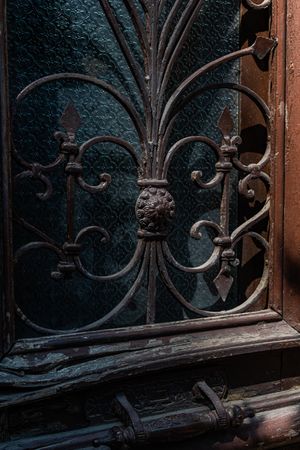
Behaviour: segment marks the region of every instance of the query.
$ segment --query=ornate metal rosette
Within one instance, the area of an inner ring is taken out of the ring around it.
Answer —
[[[17,222],[36,235],[37,240],[28,243],[17,250],[15,256],[16,264],[20,263],[23,255],[37,249],[53,251],[57,258],[57,266],[49,268],[53,281],[71,277],[76,272],[89,279],[98,282],[115,281],[136,270],[136,275],[133,284],[120,302],[102,317],[76,331],[95,330],[107,323],[127,307],[147,280],[148,296],[146,317],[149,324],[156,321],[156,281],[159,277],[183,309],[202,317],[224,314],[224,311],[203,310],[195,307],[173,283],[170,267],[196,276],[217,267],[218,273],[214,281],[220,298],[226,303],[235,275],[235,268],[239,263],[236,250],[237,244],[246,237],[254,240],[267,252],[269,243],[254,227],[269,215],[270,200],[268,196],[258,211],[232,231],[229,226],[230,213],[229,200],[232,193],[229,180],[233,170],[240,175],[239,194],[249,200],[255,198],[255,193],[250,185],[253,180],[261,180],[268,188],[270,180],[265,168],[270,161],[270,114],[267,104],[254,92],[245,86],[235,83],[222,83],[198,87],[194,84],[211,71],[228,62],[250,55],[263,60],[277,44],[273,39],[258,37],[252,45],[221,57],[199,68],[180,83],[172,93],[168,94],[167,88],[177,57],[202,6],[202,2],[198,0],[189,0],[174,29],[172,27],[180,8],[180,1],[175,1],[171,10],[162,20],[165,1],[140,0],[143,12],[142,16],[132,0],[126,0],[124,4],[128,10],[142,50],[144,63],[141,68],[129,46],[122,28],[109,0],[100,0],[101,5],[138,88],[143,108],[142,114],[129,99],[112,85],[95,77],[74,73],[58,73],[38,79],[23,89],[17,97],[17,108],[24,99],[45,84],[60,81],[75,81],[92,85],[104,91],[123,107],[133,123],[139,139],[141,154],[125,139],[110,135],[95,136],[82,143],[78,142],[77,134],[82,121],[75,105],[71,102],[67,104],[60,120],[61,130],[54,133],[57,144],[57,155],[53,162],[46,165],[27,161],[14,149],[14,158],[22,169],[15,179],[31,178],[39,180],[45,187],[44,191],[37,194],[38,201],[47,201],[53,194],[50,174],[62,166],[66,175],[67,209],[67,232],[61,244],[56,243],[53,239],[22,218],[16,217]],[[93,224],[74,234],[76,199],[74,193],[75,189],[83,190],[92,195],[100,195],[110,187],[111,177],[108,173],[99,174],[99,182],[93,185],[86,181],[84,161],[86,151],[94,145],[103,142],[112,143],[130,155],[136,165],[138,173],[137,183],[141,190],[136,202],[136,217],[139,227],[137,248],[131,260],[121,271],[108,275],[90,273],[82,261],[82,241],[97,232],[105,243],[110,239],[109,232],[101,226]],[[174,157],[185,145],[196,142],[205,143],[216,155],[215,173],[211,180],[205,181],[200,170],[193,171],[191,177],[200,190],[208,190],[220,185],[221,193],[220,216],[219,223],[203,219],[191,225],[190,235],[195,239],[200,239],[203,227],[212,230],[215,235],[212,239],[213,251],[205,263],[194,267],[185,267],[173,256],[166,239],[175,216],[175,202],[168,186],[169,168]],[[239,146],[242,140],[234,131],[234,124],[230,110],[225,108],[217,124],[222,136],[221,141],[217,142],[207,136],[188,136],[176,142],[170,147],[169,139],[176,117],[192,100],[208,91],[216,91],[220,89],[228,89],[248,97],[260,110],[264,118],[268,135],[266,149],[259,161],[246,165],[239,159]],[[263,272],[259,283],[251,294],[237,307],[225,311],[229,314],[245,311],[261,297],[268,285],[268,269],[266,256]],[[34,330],[44,333],[62,333],[67,331],[45,328],[34,322],[17,306],[19,317]],[[267,0],[258,3],[246,0],[247,6],[257,9],[267,8],[271,2]]]
[[[147,187],[142,190],[136,204],[136,215],[140,226],[139,235],[141,237],[145,237],[153,238],[164,237],[167,235],[168,225],[175,215],[175,203],[172,196],[165,188],[153,187]]]

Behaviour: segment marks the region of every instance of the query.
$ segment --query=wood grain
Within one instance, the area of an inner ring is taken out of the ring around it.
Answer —
[[[287,59],[286,63],[287,77],[286,131],[285,174],[285,222],[284,245],[284,316],[296,329],[300,330],[300,285],[299,281],[300,261],[300,213],[299,177],[300,171],[300,125],[299,121],[300,113],[300,104],[297,93],[300,91],[300,38],[299,34],[300,6],[299,2],[287,1]]]

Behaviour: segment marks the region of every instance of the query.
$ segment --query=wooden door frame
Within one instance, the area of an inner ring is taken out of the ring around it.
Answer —
[[[300,20],[300,6],[297,2],[287,1],[287,35],[286,58],[286,95],[285,128],[285,146],[283,166],[285,167],[284,182],[284,194],[283,198],[284,210],[284,238],[283,247],[284,251],[283,264],[283,274],[284,278],[283,287],[283,292],[284,302],[283,306],[284,318],[293,326],[300,331],[300,288],[299,277],[300,235],[299,231],[300,223],[300,215],[298,212],[300,206],[299,189],[299,177],[300,161],[299,148],[300,126],[299,118],[300,116],[300,102],[297,95],[300,89],[300,40],[298,31]]]
[[[15,316],[14,311],[13,272],[12,227],[12,191],[11,168],[11,148],[10,129],[11,131],[9,97],[8,76],[7,33],[6,1],[0,1],[0,20],[1,24],[0,35],[0,67],[1,99],[1,169],[2,175],[1,212],[2,218],[1,235],[2,233],[1,246],[2,259],[1,268],[1,278],[2,284],[0,318],[1,333],[0,354],[8,352],[15,341],[14,326]]]

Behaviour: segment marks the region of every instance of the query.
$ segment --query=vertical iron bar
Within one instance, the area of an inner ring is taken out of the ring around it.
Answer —
[[[222,198],[220,208],[220,225],[223,231],[225,236],[229,236],[229,223],[230,201],[230,172],[225,172],[224,177],[222,189]]]
[[[108,0],[99,0],[108,21],[119,45],[126,60],[140,92],[143,102],[146,116],[149,111],[149,103],[144,76],[137,62],[130,49],[126,39],[119,25],[118,21],[110,4]]]
[[[157,288],[156,284],[157,278],[157,268],[156,249],[157,245],[155,241],[154,241],[149,244],[150,246],[150,261],[148,271],[148,288],[147,311],[147,324],[155,323],[156,309],[156,302],[157,298],[156,294]]]
[[[158,53],[158,6],[157,2],[153,2],[151,9],[150,38],[151,60],[151,75],[150,83],[151,101],[151,106],[152,116],[151,131],[152,161],[148,161],[150,165],[152,162],[151,172],[151,176],[156,179],[157,163],[156,165],[157,153],[158,127],[157,106],[157,92],[158,70],[157,51]]]
[[[74,238],[74,207],[75,209],[74,200],[74,187],[75,189],[74,182],[75,182],[74,177],[71,173],[67,177],[67,242],[72,243]],[[69,161],[74,163],[74,157],[72,154]]]

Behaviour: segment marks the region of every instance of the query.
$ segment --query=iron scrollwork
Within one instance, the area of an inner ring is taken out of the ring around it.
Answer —
[[[246,4],[250,7],[257,10],[264,9],[265,9],[271,6],[272,2],[272,0],[263,0],[258,3],[255,2],[251,0],[246,0]]]
[[[58,155],[54,161],[46,165],[27,162],[14,148],[14,158],[23,170],[16,176],[16,180],[27,178],[41,181],[46,189],[36,195],[39,201],[47,201],[53,192],[50,176],[58,167],[64,167],[66,179],[67,205],[67,231],[63,244],[59,244],[43,232],[20,217],[15,217],[17,222],[36,235],[38,239],[19,248],[15,255],[15,263],[19,262],[23,255],[35,249],[49,249],[57,255],[57,266],[50,272],[53,279],[62,279],[76,272],[89,279],[100,282],[118,280],[138,267],[136,278],[129,290],[118,304],[104,316],[76,331],[96,330],[127,307],[148,276],[147,324],[155,322],[155,283],[158,274],[177,302],[185,309],[194,313],[200,317],[217,316],[225,311],[206,311],[192,305],[176,287],[170,274],[169,265],[183,272],[197,274],[206,272],[219,265],[219,272],[214,281],[217,291],[225,304],[234,279],[234,268],[239,265],[236,248],[239,242],[248,237],[256,241],[268,253],[268,241],[253,228],[269,215],[270,202],[269,195],[260,211],[232,231],[229,226],[230,214],[229,200],[231,193],[230,178],[233,170],[240,174],[239,194],[249,199],[255,198],[255,193],[250,186],[252,180],[260,180],[268,187],[271,181],[265,169],[270,159],[270,112],[268,106],[257,94],[247,87],[237,83],[212,84],[199,88],[194,84],[208,73],[226,63],[251,55],[261,60],[265,58],[276,45],[276,39],[257,37],[253,45],[223,56],[201,67],[180,83],[178,87],[167,98],[167,86],[178,55],[201,8],[202,2],[198,0],[189,0],[173,31],[172,24],[179,10],[180,2],[175,1],[160,30],[158,24],[166,2],[160,1],[140,0],[144,15],[140,15],[132,0],[123,1],[131,18],[143,55],[144,64],[142,68],[132,52],[109,0],[99,0],[138,88],[143,106],[143,114],[139,112],[131,101],[113,86],[95,77],[74,73],[58,73],[40,78],[24,88],[17,98],[17,108],[23,100],[41,86],[57,81],[78,81],[95,86],[112,96],[123,108],[129,116],[138,135],[141,152],[137,152],[132,144],[117,136],[107,135],[96,136],[81,144],[77,142],[77,133],[81,124],[81,118],[72,101],[67,105],[59,123],[65,131],[56,131],[54,136],[58,144]],[[75,189],[81,189],[92,195],[99,195],[110,186],[111,176],[106,173],[99,174],[99,184],[91,185],[86,181],[83,165],[85,154],[92,146],[104,142],[115,144],[130,155],[137,168],[137,183],[141,191],[136,203],[136,218],[139,225],[137,248],[131,260],[122,270],[109,275],[93,274],[85,267],[81,257],[82,241],[95,232],[100,235],[103,242],[110,241],[109,231],[98,225],[91,225],[75,234]],[[174,218],[176,209],[174,198],[169,190],[168,175],[172,159],[188,144],[198,142],[207,144],[216,157],[215,174],[211,180],[205,182],[200,169],[191,173],[192,181],[201,189],[206,190],[221,186],[220,222],[201,220],[191,226],[190,234],[193,239],[200,239],[203,227],[212,230],[215,234],[212,254],[205,263],[195,267],[186,267],[176,260],[167,244],[168,227]],[[234,133],[234,124],[230,110],[225,108],[217,124],[222,136],[221,142],[216,142],[207,136],[189,136],[180,140],[169,148],[169,137],[178,114],[194,99],[209,91],[216,91],[221,89],[227,89],[248,97],[258,107],[264,118],[268,135],[267,146],[264,154],[258,162],[246,165],[239,159],[239,147],[242,138]],[[225,312],[230,314],[245,311],[258,300],[268,286],[268,261],[266,256],[262,277],[254,292],[240,305]],[[18,315],[29,326],[39,332],[54,334],[67,331],[46,328],[35,323],[17,306]],[[258,4],[246,0],[248,6],[258,9],[269,7],[270,1],[266,0]]]

